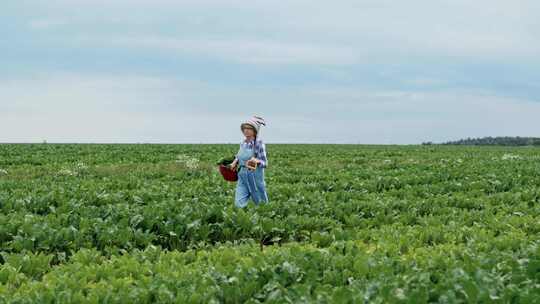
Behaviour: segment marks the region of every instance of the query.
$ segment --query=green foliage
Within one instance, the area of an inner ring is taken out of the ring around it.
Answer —
[[[235,159],[234,155],[233,157],[228,157],[222,158],[218,163],[217,161],[217,165],[222,165],[226,166],[232,164]]]
[[[442,144],[449,145],[488,145],[511,146],[540,146],[540,138],[534,137],[494,137],[472,138],[462,139],[454,141],[450,141]],[[434,144],[431,142],[426,142],[425,145],[429,145]]]
[[[0,145],[0,303],[260,303],[427,303],[538,303],[540,298],[540,150],[531,147],[379,146],[338,145],[268,145],[273,165],[266,172],[270,204],[239,209],[233,207],[234,184],[224,182],[215,165],[216,158],[237,149],[232,145]]]

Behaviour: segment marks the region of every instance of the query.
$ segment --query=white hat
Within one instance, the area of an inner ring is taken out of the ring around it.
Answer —
[[[254,116],[249,119],[245,121],[241,124],[241,129],[243,132],[244,127],[246,124],[253,127],[258,135],[260,128],[261,125],[266,126],[265,120],[261,117],[257,116]]]

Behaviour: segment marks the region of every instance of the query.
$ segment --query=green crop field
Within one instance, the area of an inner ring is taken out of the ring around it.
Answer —
[[[387,146],[339,145],[267,145],[269,165],[265,172],[270,204],[237,209],[233,205],[235,184],[223,181],[215,165],[221,158],[236,154],[238,145],[117,145],[3,144],[0,148],[0,303],[332,303],[540,303],[540,148],[527,147]]]

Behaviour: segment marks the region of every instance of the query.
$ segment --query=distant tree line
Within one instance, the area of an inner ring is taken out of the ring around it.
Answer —
[[[540,146],[540,138],[534,137],[518,137],[491,137],[473,138],[469,138],[452,141],[441,143],[443,145],[489,145],[512,146]],[[423,142],[422,145],[432,145],[437,143],[429,142]]]

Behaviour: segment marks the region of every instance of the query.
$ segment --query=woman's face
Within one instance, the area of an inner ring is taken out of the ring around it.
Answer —
[[[244,127],[243,130],[244,136],[247,137],[253,138],[255,135],[255,130],[251,127]]]

